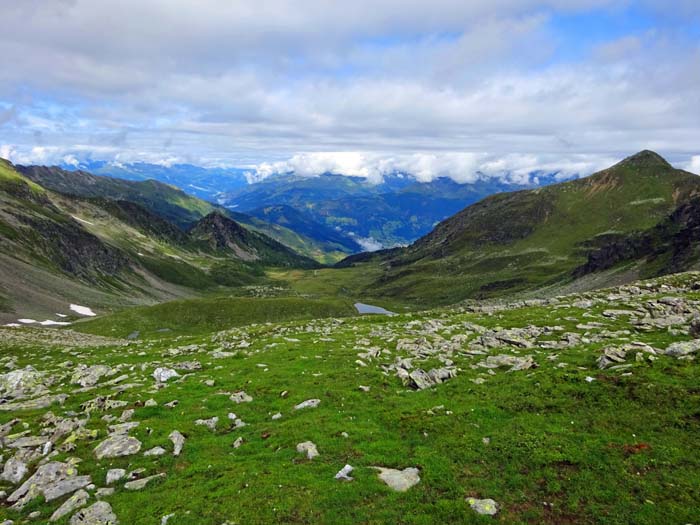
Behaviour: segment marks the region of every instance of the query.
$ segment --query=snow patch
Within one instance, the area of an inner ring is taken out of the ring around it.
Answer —
[[[91,222],[80,218],[76,216],[72,215],[71,216],[72,218],[82,223],[95,226],[93,225],[95,224]]]
[[[47,320],[39,322],[40,325],[45,326],[66,326],[72,324],[69,322],[65,322],[49,320]]]
[[[6,327],[11,327],[16,328],[14,327],[19,327],[22,325],[18,323],[9,323],[4,325]]]
[[[64,318],[68,316],[66,314],[56,313],[55,315],[61,318]]]
[[[29,319],[25,318],[23,319],[18,319],[18,322],[24,324],[30,324],[37,323],[37,321],[33,319]]]
[[[95,314],[91,308],[74,304],[70,304],[69,309],[70,307],[70,310],[84,316],[95,316],[98,314]]]

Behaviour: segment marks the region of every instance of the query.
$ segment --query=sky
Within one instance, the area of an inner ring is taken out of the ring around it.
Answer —
[[[256,178],[292,171],[306,176],[332,172],[378,179],[384,174],[401,170],[425,181],[444,175],[468,183],[478,171],[516,179],[536,170],[585,175],[645,148],[657,150],[675,165],[700,174],[700,1],[696,0],[327,0],[2,0],[3,30],[0,35],[0,155],[17,163],[58,164],[98,160],[248,167]]]

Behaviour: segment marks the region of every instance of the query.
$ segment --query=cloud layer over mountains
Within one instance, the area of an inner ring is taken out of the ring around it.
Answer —
[[[0,154],[18,162],[61,162],[83,159],[250,166],[258,177],[290,169],[306,174],[335,170],[375,178],[394,170],[409,171],[422,181],[442,175],[468,181],[477,171],[514,176],[535,169],[584,174],[642,148],[656,149],[680,166],[696,167],[700,135],[700,8],[694,0],[472,0],[394,0],[342,2],[274,0],[269,2],[204,0],[6,0],[3,5],[2,57],[18,57],[0,67]]]

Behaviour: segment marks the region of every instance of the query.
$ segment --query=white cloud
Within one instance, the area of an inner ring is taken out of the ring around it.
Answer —
[[[293,155],[289,160],[272,163],[262,163],[249,173],[249,182],[259,181],[276,174],[294,173],[299,176],[310,177],[330,173],[362,177],[373,183],[379,183],[386,174],[407,173],[420,182],[428,182],[440,177],[448,177],[459,183],[472,183],[482,179],[495,179],[515,184],[529,184],[538,171],[547,174],[559,173],[559,178],[569,178],[575,176],[584,176],[609,166],[620,160],[620,158],[595,155],[551,155],[511,154],[503,156],[484,153],[464,153],[450,152],[397,155],[361,152],[325,152]]]
[[[360,0],[345,2],[272,0],[268,2],[204,0],[4,0],[0,56],[23,58],[0,70],[0,122],[3,142],[14,145],[11,154],[23,162],[60,162],[65,155],[106,160],[257,166],[256,177],[290,168],[303,175],[335,170],[376,180],[391,170],[411,171],[422,181],[442,174],[468,182],[478,170],[524,177],[534,169],[560,169],[578,173],[597,168],[600,159],[619,158],[643,148],[654,148],[676,160],[686,160],[700,141],[700,54],[696,39],[684,40],[681,29],[698,21],[696,0],[645,0],[640,4],[658,17],[652,30],[608,37],[562,36],[555,32],[558,15],[602,9],[609,15],[629,9],[629,0]]]
[[[700,155],[696,155],[691,158],[691,159],[687,164],[686,170],[699,175],[700,175]]]

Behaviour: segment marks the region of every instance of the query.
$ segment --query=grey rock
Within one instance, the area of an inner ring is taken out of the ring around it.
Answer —
[[[140,451],[142,443],[134,437],[123,434],[116,434],[110,436],[95,448],[94,453],[97,459],[120,457],[136,454]]]
[[[311,399],[304,401],[294,406],[294,409],[297,410],[308,408],[315,408],[319,406],[321,401],[319,400],[321,399]]]
[[[0,477],[3,480],[15,484],[19,483],[26,475],[28,471],[27,464],[16,456],[11,458],[5,463],[3,471]]]
[[[13,370],[5,374],[0,374],[0,393],[4,394],[4,397],[8,397],[17,399],[29,395],[33,395],[44,388],[44,374],[37,371],[34,367],[27,365],[25,368]]]
[[[319,455],[316,445],[312,441],[308,441],[297,444],[296,449],[298,453],[306,454],[307,459],[311,460]]]
[[[69,514],[79,508],[84,506],[88,501],[90,496],[86,491],[81,489],[76,492],[69,498],[53,513],[49,519],[50,522],[58,521],[64,516]]]
[[[603,354],[599,357],[597,361],[597,365],[599,369],[604,369],[625,362],[626,352],[623,348],[607,347],[603,349]]]
[[[160,446],[156,446],[156,447],[150,449],[145,452],[144,451],[144,456],[160,456],[165,454],[166,450]]]
[[[5,443],[10,448],[33,448],[42,446],[49,440],[43,436],[25,436]]]
[[[115,424],[108,427],[110,434],[127,434],[132,430],[140,426],[140,422],[136,421],[137,422],[127,422]]]
[[[179,376],[179,374],[174,370],[170,368],[160,367],[155,369],[152,375],[156,381],[160,383],[164,383],[171,379]]]
[[[34,410],[46,408],[55,403],[63,404],[68,397],[66,394],[58,394],[56,395],[48,395],[25,401],[0,404],[0,411],[11,411],[30,410]]]
[[[488,356],[485,360],[478,363],[480,367],[491,369],[505,367],[510,367],[509,372],[524,370],[538,366],[530,355],[521,357],[513,355],[501,354],[502,355]]]
[[[147,484],[156,479],[164,478],[166,475],[163,473],[150,476],[125,483],[124,487],[125,489],[134,491],[136,490],[140,490],[146,487]]]
[[[71,384],[77,384],[83,387],[90,387],[96,385],[102,377],[115,374],[112,368],[106,365],[95,365],[91,366],[79,365],[75,372],[71,376]]]
[[[420,482],[419,470],[413,467],[409,467],[402,470],[380,467],[372,467],[379,471],[379,478],[387,484],[392,489],[399,492],[405,492]]]
[[[104,487],[97,489],[97,490],[95,494],[98,499],[102,499],[102,498],[110,496],[114,494],[115,490],[113,487]]]
[[[185,438],[183,434],[176,430],[174,430],[168,436],[174,447],[173,450],[173,455],[178,457],[181,453],[185,442]]]
[[[118,468],[116,469],[112,469],[108,470],[106,477],[106,485],[110,485],[122,479],[126,476],[126,470]]]
[[[118,525],[119,522],[110,505],[107,502],[99,501],[87,508],[79,511],[70,518],[70,525]]]
[[[214,416],[214,417],[207,419],[199,419],[195,421],[195,425],[208,427],[211,430],[216,430],[216,427],[219,420],[218,416]]]
[[[240,392],[236,392],[230,396],[230,400],[238,404],[248,402],[252,402],[253,400],[254,399],[243,391],[238,391]]]
[[[694,339],[694,340],[682,342],[677,342],[670,345],[667,348],[664,352],[664,354],[673,357],[681,357],[696,353],[700,350],[700,339]]]
[[[351,466],[352,465],[347,464],[334,476],[336,480],[348,481],[352,481],[355,479],[352,477],[348,475],[355,469]]]
[[[467,501],[470,506],[473,510],[479,514],[484,515],[494,515],[498,513],[499,507],[497,503],[492,499],[482,499],[468,498]]]
[[[40,466],[35,473],[7,498],[7,502],[15,504],[13,508],[20,509],[28,502],[40,495],[44,496],[47,501],[53,500],[90,484],[91,480],[90,476],[78,476],[76,468],[70,464],[58,462],[50,462]]]

